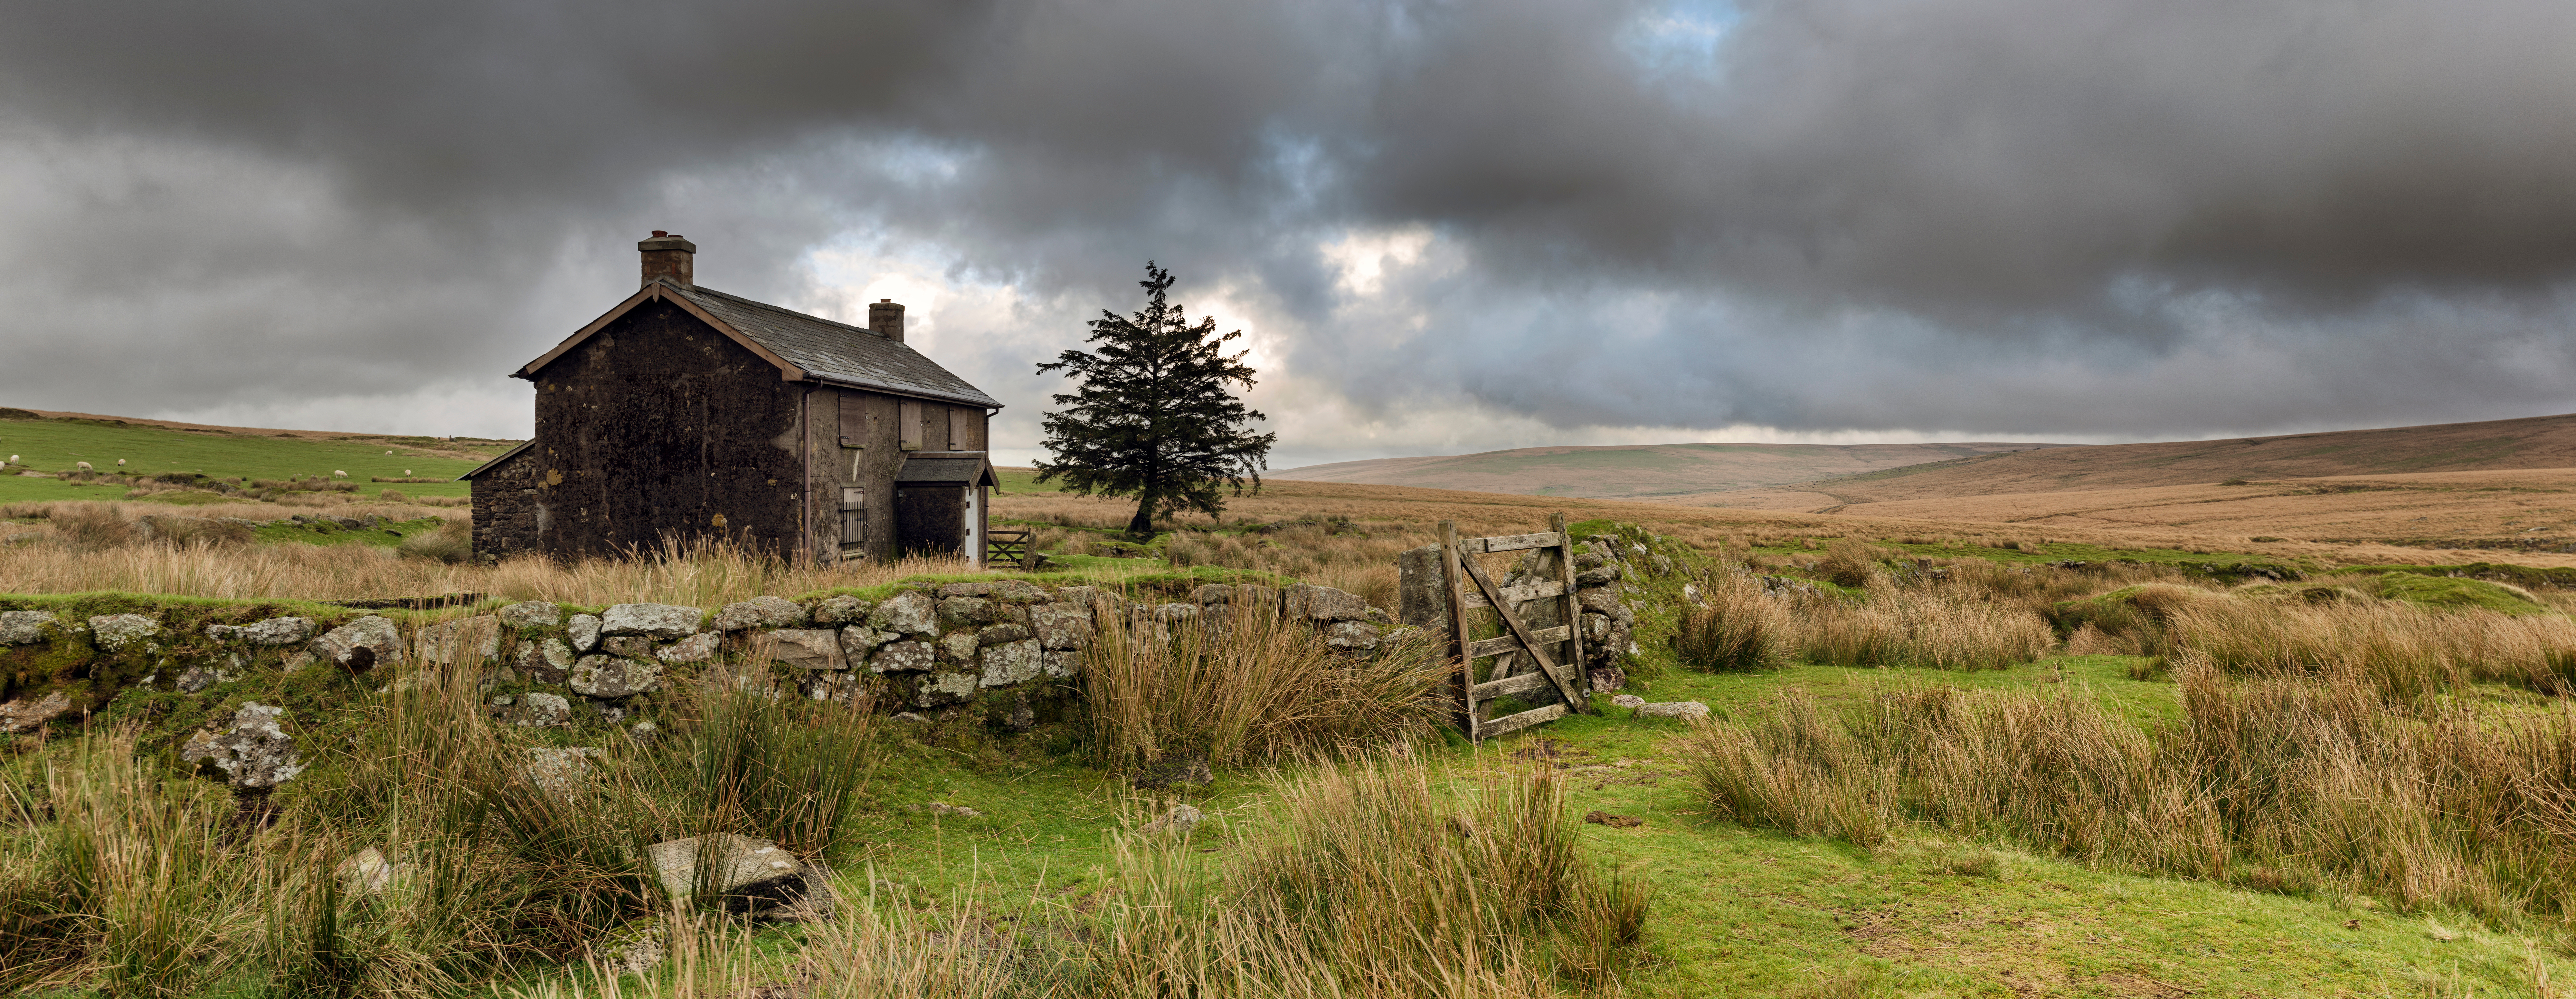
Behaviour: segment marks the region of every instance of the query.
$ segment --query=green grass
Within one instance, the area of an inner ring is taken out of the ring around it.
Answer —
[[[1000,483],[995,492],[1005,494],[1062,493],[1060,481],[1041,483],[1035,481],[1037,473],[1032,469],[1010,468],[997,468],[996,473]]]
[[[462,482],[373,483],[371,477],[401,477],[407,469],[419,477],[453,479],[481,462],[421,454],[422,447],[465,448],[497,454],[511,442],[449,442],[397,437],[321,440],[196,432],[102,421],[54,419],[30,420],[0,419],[0,458],[17,453],[21,464],[45,472],[70,471],[81,461],[89,461],[99,472],[146,476],[170,472],[194,472],[224,478],[280,479],[315,476],[329,479],[334,471],[346,471],[361,493],[372,495],[388,488],[417,496],[463,496],[469,488]],[[13,475],[0,476],[0,501],[121,498],[127,487],[79,484]],[[129,462],[122,469],[114,464],[119,458]]]

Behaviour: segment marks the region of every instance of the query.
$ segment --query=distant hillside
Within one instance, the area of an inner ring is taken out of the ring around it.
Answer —
[[[1309,466],[1267,473],[1277,479],[1388,485],[1515,494],[1601,498],[1653,498],[1785,484],[1914,464],[2064,446],[2055,443],[1973,443],[1826,445],[1708,443],[1623,446],[1576,446],[1525,448],[1466,455],[1378,459]]]
[[[2262,480],[2533,469],[2576,468],[2576,414],[2491,421],[2218,440],[2141,443],[1986,454],[1831,477],[1794,485],[1658,498],[1664,501],[1695,505],[1812,510],[1852,505],[1963,497],[2090,491],[2218,483],[2233,479]]]
[[[145,477],[167,472],[187,472],[222,478],[280,479],[346,472],[369,495],[388,487],[371,481],[374,477],[451,479],[517,442],[215,426],[144,419],[0,407],[0,460],[15,457],[0,476],[0,501],[116,498],[126,492],[123,486],[75,483],[52,476],[88,461],[99,471]],[[442,481],[390,486],[413,496],[465,495],[465,484]]]

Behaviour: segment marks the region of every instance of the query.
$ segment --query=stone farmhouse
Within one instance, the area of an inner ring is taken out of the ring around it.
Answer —
[[[463,476],[472,485],[474,550],[479,558],[534,551],[557,557],[612,556],[705,539],[726,539],[807,564],[918,553],[963,555],[982,565],[987,547],[989,489],[998,483],[986,454],[988,417],[1002,405],[905,343],[903,306],[886,299],[870,305],[865,329],[700,287],[693,282],[694,243],[657,230],[642,243],[641,289],[512,375],[536,383],[534,438]]]

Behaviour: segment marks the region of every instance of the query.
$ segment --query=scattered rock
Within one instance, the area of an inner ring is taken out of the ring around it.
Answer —
[[[1185,834],[1191,831],[1206,818],[1200,810],[1188,804],[1179,804],[1160,817],[1147,823],[1139,829],[1140,834],[1150,837],[1176,833]]]
[[[799,921],[829,919],[834,902],[826,871],[765,840],[730,834],[714,834],[653,844],[648,850],[660,884],[674,901],[713,905],[728,913],[761,921]]]
[[[666,928],[659,926],[651,926],[635,932],[618,934],[592,946],[592,951],[600,967],[614,975],[645,975],[661,964],[666,958]]]
[[[1347,652],[1363,652],[1375,650],[1381,643],[1382,632],[1378,626],[1364,621],[1337,621],[1329,624],[1323,629],[1325,644],[1334,649]]]
[[[48,629],[55,626],[56,618],[50,611],[7,611],[0,613],[0,645],[23,645],[40,643],[46,640]]]
[[[529,780],[541,790],[558,798],[571,799],[585,786],[589,768],[589,761],[602,755],[602,750],[592,747],[571,747],[567,748],[533,748],[528,751],[531,759],[524,769]]]
[[[1141,767],[1131,777],[1131,786],[1139,790],[1164,790],[1186,785],[1202,786],[1212,783],[1213,775],[1203,754],[1186,754],[1156,760]]]
[[[1625,683],[1625,671],[1615,666],[1599,666],[1587,670],[1592,693],[1609,693],[1624,689]]]
[[[981,812],[970,807],[949,805],[943,802],[934,801],[926,807],[934,816],[964,818],[979,818],[984,817]]]
[[[656,651],[656,657],[666,663],[696,663],[711,660],[717,651],[719,640],[717,633],[703,632]]]
[[[567,623],[567,636],[575,652],[588,653],[596,649],[603,625],[601,618],[588,614],[576,614]]]
[[[228,776],[230,783],[239,788],[252,789],[271,788],[289,781],[303,771],[290,736],[284,733],[278,723],[285,709],[245,702],[227,726],[218,731],[201,731],[191,736],[181,747],[181,759],[186,762],[208,761]]]
[[[794,603],[780,597],[763,595],[749,600],[725,605],[715,617],[712,623],[713,630],[721,632],[740,631],[755,627],[794,628],[803,626],[806,622],[806,615],[803,609]]]
[[[390,620],[378,615],[368,615],[326,633],[314,642],[312,649],[316,654],[353,672],[364,672],[379,664],[397,662],[402,658],[402,644],[397,626]]]
[[[548,627],[562,622],[561,608],[552,602],[542,601],[528,601],[505,606],[498,611],[498,616],[502,623],[512,628]]]
[[[1634,828],[1644,824],[1644,820],[1639,818],[1611,814],[1600,810],[1593,810],[1584,817],[1583,822],[1609,826],[1617,828]]]
[[[184,693],[196,693],[220,683],[225,682],[231,678],[219,670],[207,667],[190,667],[181,673],[175,682],[177,689]]]
[[[413,866],[407,863],[399,864],[390,862],[383,852],[374,847],[366,847],[337,865],[335,873],[341,882],[345,894],[360,897],[382,894],[392,883],[409,875]]]
[[[133,648],[145,651],[158,651],[158,645],[149,640],[161,633],[162,629],[158,622],[146,616],[133,614],[91,616],[89,623],[95,643],[102,649],[119,652]]]
[[[1632,709],[1632,717],[1651,718],[1702,719],[1708,717],[1709,709],[1705,703],[1693,701],[1671,702],[1648,702],[1634,695],[1620,694],[1612,698],[1612,705]]]
[[[603,633],[611,635],[639,635],[663,639],[680,639],[696,633],[703,614],[697,607],[647,603],[630,603],[609,606],[600,619]]]
[[[22,699],[14,700],[0,706],[0,734],[19,734],[33,731],[54,719],[68,713],[74,704],[64,692],[56,691],[32,702]]]
[[[568,673],[567,683],[575,692],[592,698],[607,699],[623,698],[656,689],[660,683],[662,668],[657,664],[605,655],[591,655],[580,658]]]
[[[640,743],[649,743],[659,736],[658,726],[648,719],[639,721],[628,729],[628,736]]]

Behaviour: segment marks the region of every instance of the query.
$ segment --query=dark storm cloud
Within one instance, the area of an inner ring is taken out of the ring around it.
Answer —
[[[1551,427],[1758,425],[2135,434],[2498,415],[2554,406],[2569,311],[2559,293],[2576,255],[2576,9],[2552,3],[1821,0],[1745,4],[1336,2],[467,3],[57,4],[21,7],[0,40],[0,289],[18,302],[0,387],[24,406],[185,409],[289,397],[390,397],[428,385],[483,385],[632,286],[629,242],[653,226],[690,233],[709,284],[782,299],[813,293],[793,265],[817,245],[850,238],[937,255],[957,280],[1011,283],[1044,307],[1027,322],[1070,332],[1094,307],[1125,304],[1138,263],[1153,255],[1285,330],[1281,372],[1347,389],[1353,413],[1479,408],[1526,414]],[[1353,235],[1420,231],[1440,264],[1392,268],[1373,297],[1354,292],[1322,247]],[[999,377],[1027,360],[997,352],[974,362]]]

